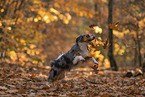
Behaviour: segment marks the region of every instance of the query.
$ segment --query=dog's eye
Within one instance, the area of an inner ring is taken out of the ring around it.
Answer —
[[[91,36],[88,35],[85,37],[89,38]]]

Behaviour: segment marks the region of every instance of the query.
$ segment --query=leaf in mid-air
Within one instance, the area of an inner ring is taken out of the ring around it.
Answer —
[[[119,22],[116,23],[110,24],[109,23],[109,28],[115,30],[119,30],[118,25]]]
[[[96,26],[97,25],[93,24],[88,26],[90,27],[91,28],[92,28]]]
[[[103,47],[105,50],[108,45],[108,41],[109,42],[107,37],[107,40],[103,43]]]

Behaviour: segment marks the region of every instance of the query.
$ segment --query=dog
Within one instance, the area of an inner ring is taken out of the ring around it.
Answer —
[[[95,37],[89,34],[82,34],[81,36],[80,34],[78,38],[77,36],[76,42],[73,46],[67,53],[59,55],[58,58],[51,62],[51,69],[49,73],[48,82],[53,82],[57,80],[59,80],[65,77],[65,72],[68,71],[74,67],[78,66],[78,65],[83,63],[86,60],[91,59],[98,67],[98,62],[96,61],[94,57],[89,57],[88,55],[89,49],[88,51],[88,46],[91,41],[95,39]]]

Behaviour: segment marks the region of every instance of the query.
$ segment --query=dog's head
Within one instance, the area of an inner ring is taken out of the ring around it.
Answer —
[[[83,42],[87,42],[88,43],[95,39],[95,37],[89,34],[82,34],[81,36],[80,34],[78,38],[77,36],[76,43]]]

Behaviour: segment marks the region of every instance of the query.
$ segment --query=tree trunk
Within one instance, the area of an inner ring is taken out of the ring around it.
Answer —
[[[97,25],[98,24],[97,21],[98,23],[97,18],[97,14],[96,14],[98,10],[98,5],[96,1],[94,6],[95,8],[95,13],[96,11],[95,16],[95,23],[93,24]]]
[[[108,55],[111,66],[111,69],[114,71],[118,71],[118,68],[116,62],[114,58],[113,51],[113,29],[109,27],[109,24],[112,24],[112,18],[113,4],[113,0],[109,0],[108,9],[108,13],[109,11],[108,16],[108,27],[109,41],[109,48]]]
[[[142,65],[141,52],[141,47],[139,35],[139,26],[137,22],[137,29],[136,27],[137,33],[136,32],[137,39],[138,51],[138,56],[139,64],[140,68]]]
[[[144,60],[142,68],[144,78],[145,76],[145,62]]]
[[[134,37],[133,39],[135,43],[135,45],[134,54],[135,52],[134,57],[134,71],[137,67],[137,64],[136,66],[138,58],[137,55],[138,57],[137,45],[137,41]]]

